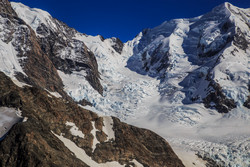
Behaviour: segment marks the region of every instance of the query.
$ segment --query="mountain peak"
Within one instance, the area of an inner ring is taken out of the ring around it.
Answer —
[[[232,6],[232,4],[228,2],[225,2],[221,4],[214,8],[219,8],[223,9],[224,8],[228,8],[231,4]]]
[[[238,10],[245,10],[242,8],[238,8],[240,7],[235,6],[232,4],[228,2],[225,2],[219,5],[214,8],[213,8],[212,12],[219,13],[219,14],[223,13],[226,14],[224,13],[229,14],[229,13],[231,14],[235,13],[239,13]]]
[[[228,2],[225,2],[221,4],[212,9],[212,13],[221,14],[222,14],[225,15],[223,14],[230,15],[231,11],[229,10],[230,6],[234,6]]]

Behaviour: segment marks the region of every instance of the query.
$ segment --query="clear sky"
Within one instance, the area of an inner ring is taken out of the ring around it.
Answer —
[[[11,0],[17,2],[21,2],[26,5],[42,9],[47,11],[54,17],[62,21],[81,32],[90,35],[96,35],[100,34],[106,38],[113,37],[117,37],[125,42],[132,39],[141,31],[145,28],[152,28],[159,25],[164,21],[179,18],[189,18],[198,16],[210,11],[214,7],[224,2],[223,0]],[[236,6],[244,8],[250,8],[250,0],[227,0],[231,3]]]

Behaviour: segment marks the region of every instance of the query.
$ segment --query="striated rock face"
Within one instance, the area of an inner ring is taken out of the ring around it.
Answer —
[[[96,89],[102,95],[103,89],[99,80],[100,79],[97,62],[95,57],[93,53],[89,50],[83,42],[73,38],[77,32],[75,29],[69,27],[62,22],[56,19],[51,18],[57,28],[53,29],[43,24],[43,23],[37,27],[36,32],[38,34],[39,40],[40,45],[44,53],[49,56],[49,57],[57,69],[62,71],[67,74],[69,74],[75,71],[79,72],[83,70],[87,72],[86,78],[94,89]]]
[[[9,1],[7,0],[0,0],[0,13],[6,14],[14,16],[17,16],[15,12],[11,6]]]
[[[94,55],[87,47],[82,41],[77,38],[77,34],[80,34],[74,29],[69,27],[64,23],[54,18],[48,13],[44,11],[38,9],[30,10],[30,8],[22,4],[18,3],[11,3],[16,12],[18,16],[24,20],[32,29],[37,39],[38,45],[41,49],[41,52],[47,56],[50,60],[56,69],[61,71],[66,74],[70,74],[74,72],[85,71],[86,75],[85,77],[93,88],[101,94],[104,92],[99,80],[100,76],[98,71],[98,67],[96,59]]]
[[[3,42],[11,47],[15,50],[18,61],[23,69],[23,73],[17,71],[14,75],[21,81],[47,89],[51,91],[57,91],[64,95],[63,90],[63,85],[61,79],[58,75],[57,71],[49,57],[43,53],[40,46],[35,33],[24,21],[17,17],[15,12],[12,10],[7,10],[13,12],[10,14],[5,14],[3,10],[0,14],[1,25],[3,30],[1,34],[1,38]],[[1,3],[6,3],[11,9],[10,3],[4,1]],[[13,71],[16,69],[14,67]]]
[[[50,95],[45,91],[39,88],[26,86],[22,88],[18,87],[4,74],[0,72],[0,105],[2,106],[18,108],[22,113],[22,117],[26,117],[26,121],[18,123],[10,130],[6,136],[0,143],[0,166],[89,166],[88,162],[81,161],[72,153],[56,135],[61,136],[72,141],[80,149],[84,150],[87,156],[99,163],[103,163],[115,161],[125,165],[134,165],[133,159],[144,166],[152,166],[156,167],[171,166],[175,167],[183,165],[165,140],[151,131],[138,128],[121,122],[115,118],[110,118],[112,128],[107,131],[108,125],[104,126],[106,123],[103,118],[90,111],[83,109],[74,103]],[[84,136],[75,135],[69,127],[73,123]],[[109,133],[114,133],[113,138]],[[95,133],[92,132],[95,128]]]
[[[5,140],[0,143],[1,151],[0,155],[1,159],[0,162],[1,166],[5,167],[10,166],[16,166],[20,167],[25,166],[37,166],[41,167],[46,166],[52,166],[56,167],[63,166],[70,166],[75,167],[82,166],[87,167],[88,165],[78,159],[64,146],[62,142],[58,141],[57,137],[54,136],[49,130],[45,129],[46,127],[39,125],[33,120],[24,124],[19,123],[15,125],[9,133]]]
[[[124,46],[123,42],[118,38],[113,38],[115,37],[111,38],[112,44],[113,45],[111,45],[114,50],[120,54],[121,54]]]
[[[209,89],[211,86],[212,90],[211,93],[210,91],[207,97],[203,99],[205,107],[210,108],[216,108],[218,112],[222,113],[226,113],[230,111],[232,109],[237,107],[236,104],[233,99],[229,99],[223,94],[222,89],[219,85],[220,84],[213,83],[215,84],[210,83],[208,87]]]

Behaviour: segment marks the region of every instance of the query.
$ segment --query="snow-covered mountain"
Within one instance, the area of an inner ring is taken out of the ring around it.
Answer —
[[[139,43],[134,49],[134,53],[128,62],[128,67],[136,72],[159,78],[161,82],[159,90],[164,100],[172,99],[177,96],[183,98],[175,99],[184,104],[199,103],[204,102],[206,107],[217,109],[220,112],[229,112],[232,108],[241,107],[247,101],[249,93],[249,66],[248,62],[249,56],[249,43],[250,39],[249,24],[249,9],[240,9],[228,3],[225,3],[215,8],[210,12],[200,17],[189,19],[179,19],[168,21],[153,29],[147,29],[142,32],[143,35]],[[184,95],[178,92],[186,93]]]
[[[204,165],[203,159],[215,165],[228,166],[245,166],[249,165],[250,123],[249,67],[250,47],[250,9],[243,9],[236,7],[228,2],[214,8],[211,12],[195,18],[170,20],[163,23],[159,26],[151,29],[146,29],[139,33],[133,40],[123,43],[117,38],[105,39],[101,36],[92,36],[80,33],[54,18],[48,13],[39,9],[32,9],[20,3],[10,3],[17,16],[22,19],[15,21],[16,25],[10,26],[7,20],[2,15],[0,36],[2,40],[1,45],[0,69],[16,83],[20,85],[28,84],[40,86],[58,97],[70,98],[83,105],[82,107],[102,115],[115,116],[127,122],[144,128],[148,128],[156,132],[168,140],[186,166]],[[40,64],[38,70],[31,68],[34,61],[29,51],[49,56],[40,56],[41,61],[51,62],[44,66]],[[29,33],[38,40],[32,45],[38,46],[35,50],[26,38]],[[20,42],[24,43],[23,47],[17,49],[15,43]],[[38,71],[50,71],[41,77]],[[46,79],[40,83],[36,82],[42,78]],[[23,20],[23,24],[18,24]]]

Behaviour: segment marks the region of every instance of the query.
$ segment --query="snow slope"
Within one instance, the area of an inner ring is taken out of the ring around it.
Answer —
[[[27,24],[31,26],[31,27],[36,33],[36,29],[40,26],[38,25],[44,24],[49,27],[53,29],[57,29],[57,27],[53,21],[51,15],[47,12],[40,9],[34,8],[30,8],[27,6],[21,3],[10,2],[12,7],[20,18],[22,18]]]
[[[19,110],[13,109],[15,108],[0,107],[0,141],[3,137],[4,139],[5,134],[10,130],[12,126],[18,122],[22,121],[23,119],[23,117],[21,115],[21,111]]]
[[[79,148],[75,143],[70,140],[66,138],[61,135],[59,136],[52,132],[55,136],[61,140],[64,144],[77,158],[81,160],[88,165],[92,167],[124,167],[124,165],[122,165],[115,161],[111,162],[103,163],[98,163],[91,159],[92,158],[88,156],[83,149]],[[142,167],[143,165],[138,162],[135,160],[134,160],[130,162],[133,162],[136,166],[137,167]]]
[[[22,28],[22,26],[18,27],[17,28],[14,24],[8,25],[8,18],[7,18],[0,16],[0,61],[0,71],[4,72],[5,74],[11,78],[17,85],[22,86],[24,85],[18,81],[15,77],[15,75],[18,71],[19,72],[25,75],[26,75],[23,70],[19,62],[25,59],[25,57],[18,57],[17,54],[18,54],[13,44],[18,36],[18,30]],[[11,33],[9,32],[11,31],[9,27],[14,27],[14,31],[12,40],[7,42],[6,41],[8,37],[9,36],[5,34]]]
[[[157,90],[158,81],[152,78],[147,76],[143,76],[126,68],[126,63],[129,56],[129,52],[132,53],[132,47],[127,45],[132,45],[138,41],[137,39],[124,46],[123,52],[121,55],[115,51],[110,43],[110,38],[102,41],[100,37],[87,36],[79,33],[74,37],[78,40],[83,41],[88,48],[93,52],[94,52],[97,59],[98,64],[98,68],[101,74],[102,78],[101,82],[104,88],[104,92],[102,96],[90,86],[84,77],[85,75],[84,71],[79,72],[75,72],[69,75],[62,73],[64,72],[59,71],[59,75],[60,75],[65,85],[65,91],[72,97],[77,101],[83,99],[87,100],[93,104],[93,110],[102,115],[112,115],[120,118],[124,120],[130,118],[135,117],[135,110],[139,111],[138,108],[143,108],[140,110],[143,115],[147,112],[141,104],[142,100],[146,102],[149,98],[157,96],[159,94]],[[140,38],[138,35],[138,39]]]

